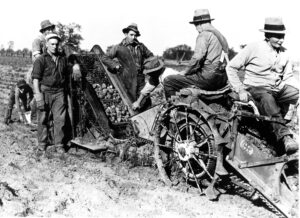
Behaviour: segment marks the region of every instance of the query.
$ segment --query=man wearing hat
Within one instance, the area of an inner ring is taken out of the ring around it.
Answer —
[[[169,98],[181,89],[193,86],[195,86],[201,89],[211,91],[217,90],[225,86],[227,82],[227,76],[225,70],[225,63],[228,59],[227,52],[228,54],[228,43],[224,36],[216,29],[212,26],[211,21],[212,21],[208,9],[200,9],[195,11],[193,21],[189,22],[195,25],[196,29],[199,33],[196,43],[194,54],[186,70],[182,72],[182,75],[173,75],[166,78],[164,82],[166,97]]]
[[[228,79],[233,88],[239,95],[240,100],[247,102],[251,96],[255,101],[260,113],[274,118],[283,119],[288,110],[290,104],[296,104],[299,97],[299,90],[293,86],[294,80],[290,61],[288,60],[286,50],[282,45],[284,41],[285,31],[285,27],[280,17],[267,17],[265,21],[264,29],[259,30],[265,34],[265,39],[261,41],[249,44],[237,55],[231,60],[227,67],[227,71]],[[279,145],[283,145],[287,154],[295,153],[298,149],[298,145],[292,137],[292,134],[286,126],[278,123],[273,122],[269,124],[270,130],[274,134]],[[243,67],[245,72],[244,80],[242,83],[239,79],[238,74]]]
[[[34,62],[37,58],[38,57],[46,51],[45,43],[46,44],[45,36],[49,34],[49,33],[53,33],[54,29],[55,29],[55,25],[53,24],[48,20],[43,20],[45,21],[42,21],[40,25],[41,25],[40,32],[42,34],[35,38],[32,44],[32,61]],[[26,80],[28,84],[32,86],[32,71],[28,71],[26,75]],[[32,116],[35,117],[36,117],[36,104],[35,100],[33,100],[32,109]]]
[[[132,23],[127,27],[123,29],[125,37],[122,42],[112,48],[107,54],[111,59],[117,58],[122,67],[118,75],[119,79],[123,83],[128,95],[132,102],[137,100],[137,97],[145,84],[145,77],[143,73],[143,64],[145,59],[153,56],[153,53],[142,43],[136,39],[141,35],[136,24]],[[109,67],[115,69],[120,69],[119,63],[115,63],[116,65]],[[149,97],[145,104],[146,105],[152,104]]]
[[[30,111],[32,104],[33,96],[33,92],[31,88],[26,82],[24,79],[22,79],[18,81],[16,85],[12,87],[10,92],[8,104],[5,113],[4,122],[5,124],[9,124],[11,120],[11,117],[14,104],[16,104],[16,107],[18,111],[19,117],[25,122],[27,121],[23,118],[24,116],[24,112],[29,111]],[[19,105],[21,101],[22,105]]]
[[[144,65],[143,63],[144,68],[143,73],[146,77],[146,81],[145,85],[141,91],[139,96],[137,100],[133,103],[132,108],[134,110],[140,109],[142,104],[143,100],[149,96],[152,91],[161,83],[163,83],[164,80],[167,76],[179,74],[179,72],[174,70],[171,68],[166,68],[164,62],[158,57],[156,55],[145,60]]]
[[[53,24],[48,20],[45,20],[41,22],[41,27],[40,31],[41,35],[40,35],[35,39],[34,40],[32,44],[32,56],[33,62],[35,61],[37,57],[44,53],[46,49],[45,46],[46,41],[45,38],[49,33],[53,33],[54,29],[55,29],[55,25]]]
[[[35,60],[33,68],[33,76],[34,96],[37,102],[38,114],[38,139],[39,149],[43,151],[48,147],[49,128],[48,124],[50,112],[53,116],[54,140],[56,151],[60,153],[64,152],[65,147],[67,143],[65,133],[66,107],[66,98],[68,79],[69,79],[68,72],[67,58],[58,52],[60,38],[57,34],[51,33],[45,37],[47,51],[44,53]]]

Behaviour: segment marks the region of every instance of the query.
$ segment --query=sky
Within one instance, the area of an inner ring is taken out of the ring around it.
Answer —
[[[188,23],[193,19],[195,9],[205,8],[209,10],[211,17],[215,19],[212,23],[227,39],[230,47],[238,51],[240,45],[264,39],[264,34],[258,30],[264,27],[265,17],[274,16],[282,17],[287,30],[284,45],[288,50],[292,60],[300,61],[300,25],[299,0],[250,0],[246,1],[242,0],[148,0],[83,0],[53,0],[49,1],[39,0],[2,0],[0,16],[1,31],[0,36],[0,44],[7,48],[9,41],[14,41],[14,49],[31,48],[32,41],[39,35],[40,21],[47,19],[54,23],[60,22],[64,24],[76,23],[82,26],[81,33],[84,39],[81,44],[82,49],[91,49],[93,45],[98,44],[105,50],[107,46],[119,43],[124,37],[122,30],[132,22],[137,23],[141,35],[138,40],[142,42],[155,54],[160,55],[168,48],[183,44],[187,44],[194,49],[197,32],[194,26]]]

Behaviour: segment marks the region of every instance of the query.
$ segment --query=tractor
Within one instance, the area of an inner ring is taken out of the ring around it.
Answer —
[[[194,87],[183,89],[170,99],[140,113],[131,110],[131,103],[117,75],[111,73],[102,63],[100,57],[104,54],[100,46],[94,46],[89,55],[96,59],[108,80],[119,93],[121,102],[125,105],[130,115],[127,124],[119,129],[132,129],[131,133],[137,137],[153,144],[155,162],[162,180],[166,185],[174,186],[180,179],[192,184],[199,189],[200,194],[205,194],[211,199],[216,199],[220,194],[217,187],[223,181],[227,181],[247,191],[250,199],[254,201],[258,200],[262,201],[276,214],[281,217],[294,217],[298,208],[298,154],[288,156],[279,150],[266,131],[269,122],[276,122],[286,126],[286,120],[280,120],[260,115],[253,102],[246,103],[239,101],[228,85],[219,91],[205,91]],[[98,99],[90,85],[83,85],[82,89],[89,109],[86,109],[87,116],[93,115],[93,124],[89,127],[91,133],[93,125],[99,129],[107,128],[108,134],[114,134],[117,126],[108,119],[103,106],[105,99]],[[79,143],[74,141],[84,147],[84,143]]]

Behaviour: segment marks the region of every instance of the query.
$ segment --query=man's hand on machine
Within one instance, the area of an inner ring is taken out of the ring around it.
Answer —
[[[139,109],[140,107],[140,105],[138,101],[135,101],[132,105],[132,109],[135,110]]]
[[[238,92],[239,96],[239,100],[243,102],[248,102],[251,96],[251,94],[247,91],[243,89],[242,89]]]

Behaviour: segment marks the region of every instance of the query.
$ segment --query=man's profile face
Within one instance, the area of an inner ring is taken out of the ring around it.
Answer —
[[[201,24],[201,23],[196,23],[194,24],[196,29],[200,34],[203,30],[203,28]]]
[[[281,47],[284,41],[285,34],[277,34],[273,33],[275,34],[270,34],[269,41],[272,47],[277,49]]]
[[[130,30],[128,33],[125,33],[126,38],[129,43],[132,43],[137,37],[136,38],[136,33],[134,31]]]
[[[59,40],[55,38],[52,38],[48,40],[47,45],[47,50],[52,54],[56,54],[58,52]]]

